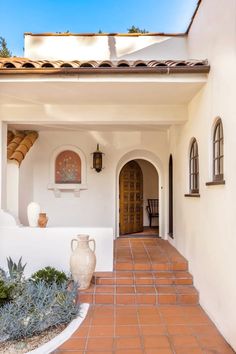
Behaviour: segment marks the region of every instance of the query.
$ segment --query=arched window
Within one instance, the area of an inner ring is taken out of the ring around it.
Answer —
[[[198,145],[196,139],[194,138],[191,143],[189,161],[189,168],[190,188],[190,193],[193,194],[198,194],[199,192],[199,162],[198,149]]]
[[[80,156],[75,152],[70,150],[67,150],[60,152],[56,158],[55,163],[55,183],[58,184],[77,184],[81,183],[81,161]]]
[[[213,181],[223,181],[224,177],[223,169],[224,167],[224,151],[223,147],[224,143],[223,131],[223,127],[221,119],[219,118],[216,122],[214,127],[213,138]]]

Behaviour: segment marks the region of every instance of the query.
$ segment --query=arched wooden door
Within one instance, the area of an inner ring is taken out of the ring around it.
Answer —
[[[128,234],[143,231],[143,176],[142,171],[140,167],[136,161],[130,161],[123,167],[120,173],[119,182],[119,204],[120,226],[120,234]]]

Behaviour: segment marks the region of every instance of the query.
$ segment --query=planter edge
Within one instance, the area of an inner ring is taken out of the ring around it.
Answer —
[[[59,334],[48,342],[37,348],[33,350],[26,353],[27,354],[48,354],[55,350],[66,341],[71,337],[71,336],[78,328],[82,323],[86,316],[89,308],[89,304],[87,303],[82,303],[80,307],[80,315],[69,323],[69,325]]]

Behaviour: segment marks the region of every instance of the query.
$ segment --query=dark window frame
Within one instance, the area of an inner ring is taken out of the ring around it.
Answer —
[[[191,143],[189,157],[189,184],[190,194],[199,194],[199,160],[198,147],[197,140],[194,138]]]
[[[221,118],[218,118],[214,126],[213,137],[213,182],[220,182],[224,181],[224,137],[223,126]]]

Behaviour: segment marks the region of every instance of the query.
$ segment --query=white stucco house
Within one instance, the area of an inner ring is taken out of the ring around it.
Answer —
[[[0,167],[0,233],[1,255],[0,266],[4,266],[6,256],[24,256],[34,269],[48,264],[49,258],[52,265],[67,267],[70,250],[69,240],[78,233],[89,233],[97,240],[98,270],[112,270],[113,257],[113,239],[120,236],[121,219],[120,210],[120,175],[123,168],[131,161],[135,161],[143,171],[143,214],[139,215],[143,226],[150,225],[145,211],[147,198],[159,199],[159,236],[168,240],[188,259],[196,286],[200,292],[200,302],[232,347],[236,350],[236,283],[234,273],[236,266],[235,207],[236,187],[236,140],[235,136],[236,126],[236,4],[235,0],[204,0],[200,3],[187,33],[179,34],[44,34],[25,33],[25,53],[23,58],[0,58],[0,142],[1,146]],[[48,228],[29,228],[27,218],[27,205],[34,200],[49,217]],[[62,176],[59,157],[68,152],[79,159],[74,176]],[[93,167],[93,153],[98,145],[103,154],[103,169],[98,173]]]

